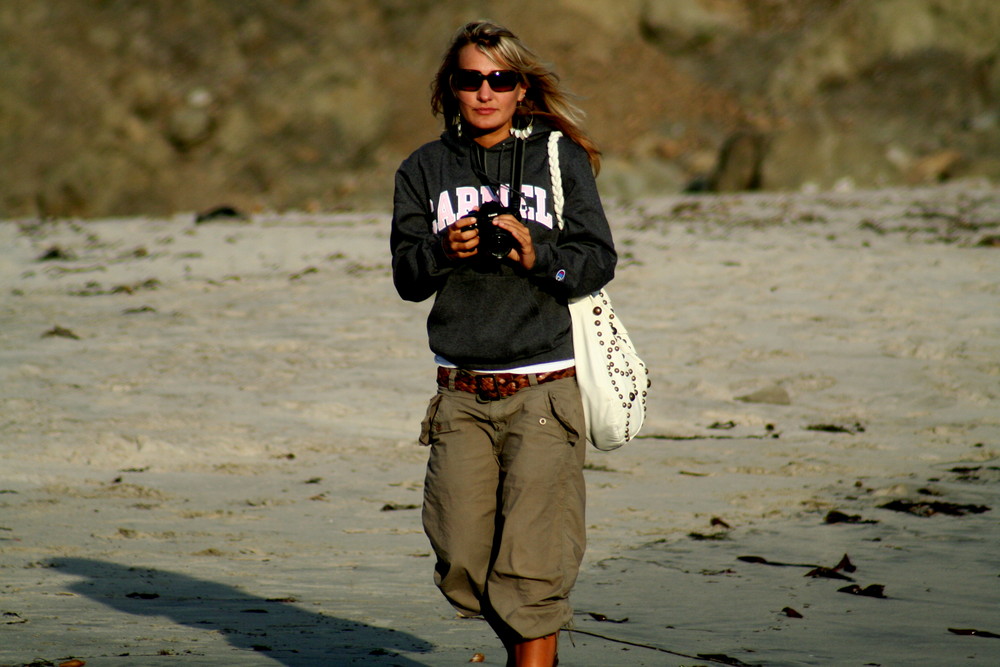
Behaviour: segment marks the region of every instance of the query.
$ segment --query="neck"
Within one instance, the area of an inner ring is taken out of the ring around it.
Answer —
[[[507,138],[510,134],[510,124],[498,129],[473,135],[473,140],[477,143],[485,148],[490,148],[498,144]]]

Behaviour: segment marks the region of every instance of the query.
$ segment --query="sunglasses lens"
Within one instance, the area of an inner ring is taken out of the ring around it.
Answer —
[[[454,87],[462,91],[477,91],[480,87],[484,76],[479,72],[471,70],[459,70],[454,73],[452,78]]]
[[[452,81],[454,86],[457,90],[469,92],[478,91],[485,78],[493,92],[509,92],[515,89],[520,80],[519,74],[511,70],[502,70],[494,71],[486,75],[474,70],[458,70],[453,74]]]
[[[514,90],[519,81],[519,76],[516,71],[508,70],[491,72],[487,79],[492,89],[496,92],[508,92]]]

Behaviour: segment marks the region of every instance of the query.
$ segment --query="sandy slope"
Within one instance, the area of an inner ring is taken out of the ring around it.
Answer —
[[[433,382],[423,323],[427,305],[399,302],[388,275],[387,214],[257,216],[252,222],[195,224],[190,218],[0,223],[0,633],[0,665],[76,657],[92,665],[370,664],[459,665],[481,650],[491,665],[504,662],[484,623],[455,620],[430,583],[431,560],[417,512],[425,453],[413,440]],[[622,264],[611,293],[652,373],[653,391],[644,436],[619,452],[590,457],[590,548],[576,595],[578,628],[642,646],[581,634],[563,638],[564,663],[578,665],[705,665],[724,656],[751,664],[996,664],[1000,640],[947,632],[953,627],[1000,633],[995,591],[1000,542],[995,509],[1000,493],[1000,258],[986,240],[1000,227],[1000,195],[969,184],[939,188],[822,195],[667,198],[611,208]],[[843,594],[844,581],[803,577],[808,570],[741,561],[738,557],[833,567],[846,552],[856,566],[855,584],[884,584],[887,600]],[[893,499],[989,506],[989,512],[921,517],[877,507]],[[823,524],[834,509],[873,523]]]

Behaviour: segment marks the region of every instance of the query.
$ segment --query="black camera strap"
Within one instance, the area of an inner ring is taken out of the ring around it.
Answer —
[[[522,197],[522,185],[526,139],[514,136],[513,143],[513,153],[511,163],[511,172],[509,190],[508,207],[520,218],[520,205]],[[504,185],[497,179],[492,179],[486,168],[486,149],[473,141],[472,152],[474,170],[479,178],[490,188],[497,188],[495,195],[499,201],[499,191]]]
[[[516,217],[520,218],[520,205],[522,197],[522,185],[524,162],[524,158],[526,139],[519,137],[514,137],[514,150],[512,159],[509,200],[509,206],[515,213]]]

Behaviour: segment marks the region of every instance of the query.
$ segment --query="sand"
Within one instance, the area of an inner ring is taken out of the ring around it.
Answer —
[[[429,304],[402,303],[391,289],[387,211],[369,213],[256,215],[249,221],[194,222],[193,218],[1,222],[0,243],[0,665],[55,664],[74,658],[91,665],[461,665],[482,652],[486,664],[504,665],[503,652],[483,621],[457,619],[431,583],[432,560],[418,517],[426,450],[414,442],[434,381],[423,323]],[[622,260],[610,292],[652,374],[649,412],[641,437],[615,453],[588,452],[589,548],[574,596],[577,631],[560,637],[564,665],[995,665],[1000,657],[1000,587],[1000,249],[1000,193],[984,184],[964,183],[930,188],[818,194],[667,197],[608,206]],[[835,569],[846,553],[852,567]]]

